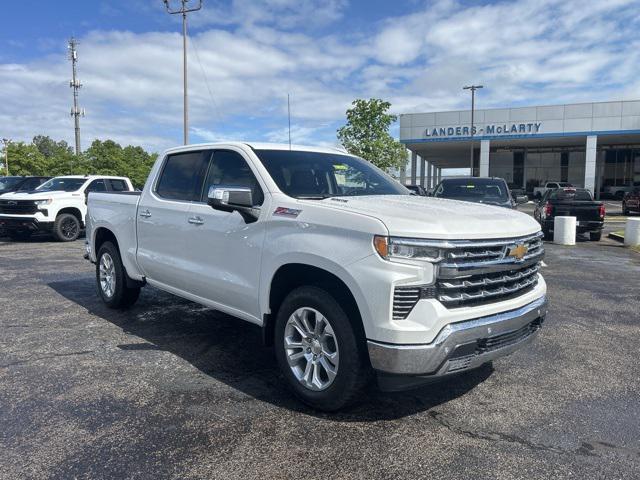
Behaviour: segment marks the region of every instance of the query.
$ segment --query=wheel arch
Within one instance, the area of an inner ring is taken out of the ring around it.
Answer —
[[[126,264],[126,260],[115,233],[107,227],[102,226],[95,229],[91,242],[94,254],[96,258],[96,263],[98,260],[98,252],[103,244],[109,241],[113,243],[118,252],[125,271],[127,286],[131,288],[144,286],[145,284],[144,280],[137,280],[130,277]]]
[[[56,219],[59,215],[64,214],[71,214],[75,216],[78,220],[80,223],[81,227],[84,226],[83,218],[82,217],[82,213],[78,208],[74,207],[67,207],[60,209],[56,214]]]
[[[281,265],[277,268],[271,277],[268,289],[268,311],[263,316],[263,340],[266,345],[272,345],[275,319],[279,308],[288,293],[298,287],[305,286],[316,286],[329,292],[344,308],[357,333],[362,340],[367,340],[364,328],[362,308],[356,297],[360,294],[359,290],[354,293],[354,288],[349,286],[350,279],[343,278],[338,274],[320,266],[302,262],[292,262]]]

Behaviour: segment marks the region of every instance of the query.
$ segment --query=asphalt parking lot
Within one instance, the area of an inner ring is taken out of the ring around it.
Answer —
[[[607,240],[564,247],[548,244],[544,273],[549,287],[550,309],[548,319],[536,342],[510,356],[452,381],[398,394],[384,394],[373,390],[359,404],[337,415],[319,414],[301,405],[285,391],[270,350],[262,347],[258,328],[148,287],[134,308],[125,312],[113,312],[102,306],[95,293],[93,267],[82,259],[83,240],[67,245],[36,237],[29,242],[0,242],[0,478],[215,478],[226,479],[279,478],[435,478],[439,479],[516,478],[638,478],[640,472],[640,365],[638,358],[640,339],[640,255]]]

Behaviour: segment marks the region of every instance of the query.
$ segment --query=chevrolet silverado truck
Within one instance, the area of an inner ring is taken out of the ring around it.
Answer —
[[[417,196],[368,162],[339,150],[255,143],[224,143],[180,147],[166,151],[154,165],[142,192],[125,194],[93,193],[88,198],[86,257],[94,263],[98,294],[109,308],[122,308],[132,305],[146,284],[261,326],[265,343],[272,346],[286,383],[301,400],[318,409],[334,411],[355,400],[375,374],[381,389],[398,390],[473,369],[512,352],[535,339],[547,312],[546,285],[538,270],[544,253],[539,224],[528,215],[499,207]]]
[[[132,191],[133,187],[129,179],[124,177],[98,176],[59,176],[49,180],[33,190],[26,192],[15,192],[0,196],[0,229],[4,229],[11,239],[24,239],[36,232],[50,232],[57,240],[65,242],[76,240],[85,226],[87,196],[89,192],[124,191]]]
[[[592,241],[600,241],[606,212],[603,202],[595,201],[589,190],[570,187],[566,187],[547,191],[537,205],[534,211],[534,218],[538,220],[545,238],[551,239],[554,228],[555,216],[570,216],[576,218],[576,233],[587,233]]]
[[[548,190],[552,190],[560,188],[564,188],[573,187],[572,183],[564,182],[548,182],[542,187],[535,187],[533,191],[533,195],[535,199],[541,199],[545,194]]]

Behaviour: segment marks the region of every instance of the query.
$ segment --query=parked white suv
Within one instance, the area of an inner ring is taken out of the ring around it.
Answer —
[[[86,203],[88,192],[107,192],[133,191],[133,187],[130,180],[125,177],[103,176],[60,176],[51,179],[41,185],[35,190],[27,192],[11,193],[0,196],[0,228],[4,228],[11,238],[25,238],[37,231],[51,232],[58,241],[75,241],[84,227],[87,208]]]
[[[287,383],[302,400],[319,409],[336,410],[355,399],[375,371],[381,388],[398,389],[476,367],[514,351],[534,338],[546,315],[546,285],[538,270],[544,254],[539,224],[528,215],[499,207],[411,195],[408,190],[366,161],[337,150],[268,144],[228,143],[181,147],[167,151],[156,163],[140,195],[93,194],[88,198],[87,257],[96,264],[96,278],[103,301],[112,308],[133,305],[145,283],[262,326],[266,342],[272,345]]]

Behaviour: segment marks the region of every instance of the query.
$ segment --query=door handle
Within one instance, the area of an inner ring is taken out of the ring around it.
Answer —
[[[147,218],[151,216],[151,214],[149,210],[147,209],[139,213],[139,216],[142,217]]]
[[[188,222],[191,224],[200,225],[204,223],[204,221],[201,217],[197,216],[193,217],[188,218]]]

